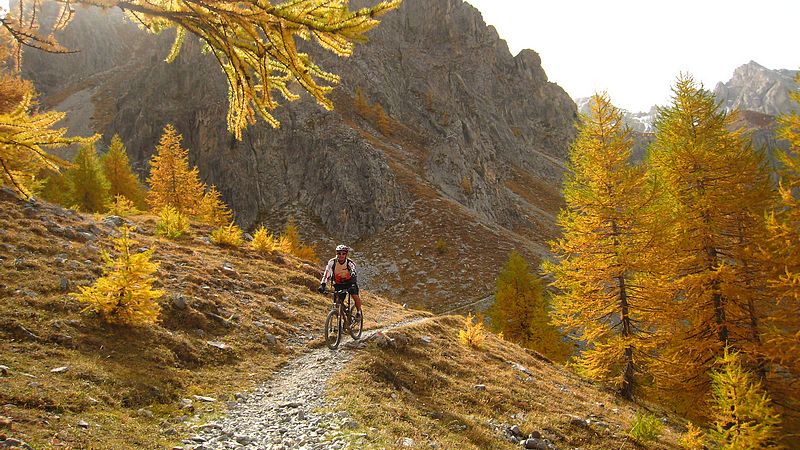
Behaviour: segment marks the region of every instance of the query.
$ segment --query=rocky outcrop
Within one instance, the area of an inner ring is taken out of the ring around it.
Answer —
[[[344,60],[317,51],[321,66],[343,77],[333,96],[338,109],[328,113],[307,99],[282,107],[276,114],[283,126],[276,131],[261,123],[248,129],[242,141],[233,140],[224,127],[227,99],[226,84],[212,56],[201,54],[199,42],[188,39],[181,55],[171,66],[162,62],[172,38],[136,33],[131,24],[122,24],[115,15],[82,10],[62,41],[83,50],[77,55],[39,55],[28,63],[27,73],[59,104],[84,103],[75,97],[91,98],[92,105],[81,116],[91,117],[93,129],[109,137],[118,132],[126,143],[132,158],[143,170],[165,123],[174,123],[206,181],[217,185],[245,227],[291,207],[299,210],[334,235],[355,238],[372,234],[398,215],[414,197],[409,184],[421,183],[485,218],[509,226],[521,221],[519,211],[503,186],[504,175],[514,166],[553,183],[559,179],[575,116],[574,104],[560,87],[548,81],[536,52],[528,49],[513,57],[493,27],[485,25],[479,12],[461,0],[406,0],[400,9],[385,16],[382,25],[371,33],[369,44],[359,46],[354,57]],[[396,128],[388,138],[351,106],[356,87],[362,91],[370,104],[382,106]],[[398,181],[399,172],[408,172],[405,182]]]
[[[774,115],[784,114],[797,108],[788,95],[790,91],[798,89],[795,83],[796,70],[770,70],[753,61],[750,62],[735,69],[732,79],[725,83],[719,82],[714,89],[714,94],[723,106],[729,110],[737,109],[755,111],[763,114]]]

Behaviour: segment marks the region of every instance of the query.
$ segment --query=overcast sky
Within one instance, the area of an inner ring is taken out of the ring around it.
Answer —
[[[0,19],[4,18],[9,8],[10,1],[8,0],[0,0]]]
[[[485,21],[496,27],[501,38],[506,40],[512,54],[516,55],[523,47],[538,51],[549,80],[558,84],[574,98],[590,96],[596,91],[607,91],[615,105],[633,111],[646,111],[654,104],[662,105],[669,101],[671,86],[680,72],[687,72],[711,90],[718,81],[728,82],[735,68],[752,60],[770,69],[800,69],[797,30],[800,13],[800,0],[638,0],[465,0],[481,11]]]

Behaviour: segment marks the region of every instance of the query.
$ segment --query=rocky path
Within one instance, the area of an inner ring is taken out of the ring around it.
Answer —
[[[342,449],[367,435],[352,432],[357,425],[346,412],[319,412],[336,406],[324,398],[324,392],[331,376],[344,368],[357,353],[358,344],[354,345],[348,336],[338,350],[331,351],[326,347],[314,350],[292,361],[275,374],[274,378],[248,393],[237,395],[237,402],[232,403],[227,416],[219,420],[196,427],[197,433],[184,441],[185,449],[201,450],[232,449],[251,449],[278,450],[301,449],[311,450],[326,449]],[[367,341],[377,333],[422,321],[426,318],[416,318],[376,330],[365,331],[361,341]]]

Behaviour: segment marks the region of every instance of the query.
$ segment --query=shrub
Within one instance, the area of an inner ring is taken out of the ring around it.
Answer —
[[[175,208],[171,206],[166,206],[161,209],[160,215],[160,219],[156,226],[156,234],[172,239],[177,239],[189,230],[189,221],[187,217],[181,213]]]
[[[267,253],[276,249],[276,240],[274,236],[266,230],[266,228],[262,225],[254,232],[253,239],[250,244],[251,249],[259,253]]]
[[[231,211],[223,201],[219,192],[213,184],[210,189],[203,195],[198,206],[198,214],[200,221],[213,226],[223,227],[232,220],[233,215]]]
[[[473,314],[469,314],[464,321],[465,328],[459,331],[459,340],[462,345],[474,348],[480,348],[485,338],[483,322],[479,317],[477,321]]]
[[[113,199],[106,204],[109,215],[114,215],[124,217],[141,213],[136,207],[133,202],[122,195],[116,195]]]
[[[628,433],[631,438],[642,444],[652,441],[658,438],[662,434],[663,425],[658,418],[650,414],[641,414],[637,413],[634,418],[631,429]]]
[[[243,235],[242,230],[232,222],[229,225],[217,228],[211,232],[210,238],[212,242],[219,246],[236,247],[240,247],[243,243]]]
[[[438,238],[434,246],[435,251],[440,255],[442,255],[446,253],[448,249],[447,243],[441,238]]]
[[[717,360],[720,368],[711,372],[713,398],[712,409],[714,416],[714,422],[708,437],[720,449],[731,450],[748,448],[767,448],[779,433],[780,418],[772,406],[772,402],[762,386],[751,373],[742,367],[739,354],[726,348],[723,356]]]
[[[160,310],[157,300],[164,295],[164,291],[151,289],[155,278],[153,274],[158,270],[158,264],[151,261],[153,249],[137,254],[131,254],[131,248],[134,244],[130,238],[130,229],[126,226],[121,227],[122,235],[114,240],[116,251],[119,255],[115,260],[106,252],[101,253],[105,262],[103,270],[104,275],[96,280],[90,287],[80,286],[80,294],[71,294],[77,301],[88,304],[83,311],[91,311],[99,314],[110,322],[132,325],[148,325],[157,321]]]
[[[293,220],[290,220],[285,229],[280,241],[279,239],[281,250],[294,255],[299,258],[314,261],[319,261],[314,248],[315,247],[306,245],[301,242],[299,232]],[[283,250],[284,248],[288,248],[288,250]]]
[[[690,422],[686,433],[680,438],[679,443],[682,448],[688,450],[701,450],[705,448],[705,438],[703,433],[700,429]]]

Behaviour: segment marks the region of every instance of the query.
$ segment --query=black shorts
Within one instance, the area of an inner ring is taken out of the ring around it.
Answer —
[[[341,284],[333,284],[334,290],[346,290],[352,295],[358,295],[359,293],[359,289],[357,283],[345,283]]]

